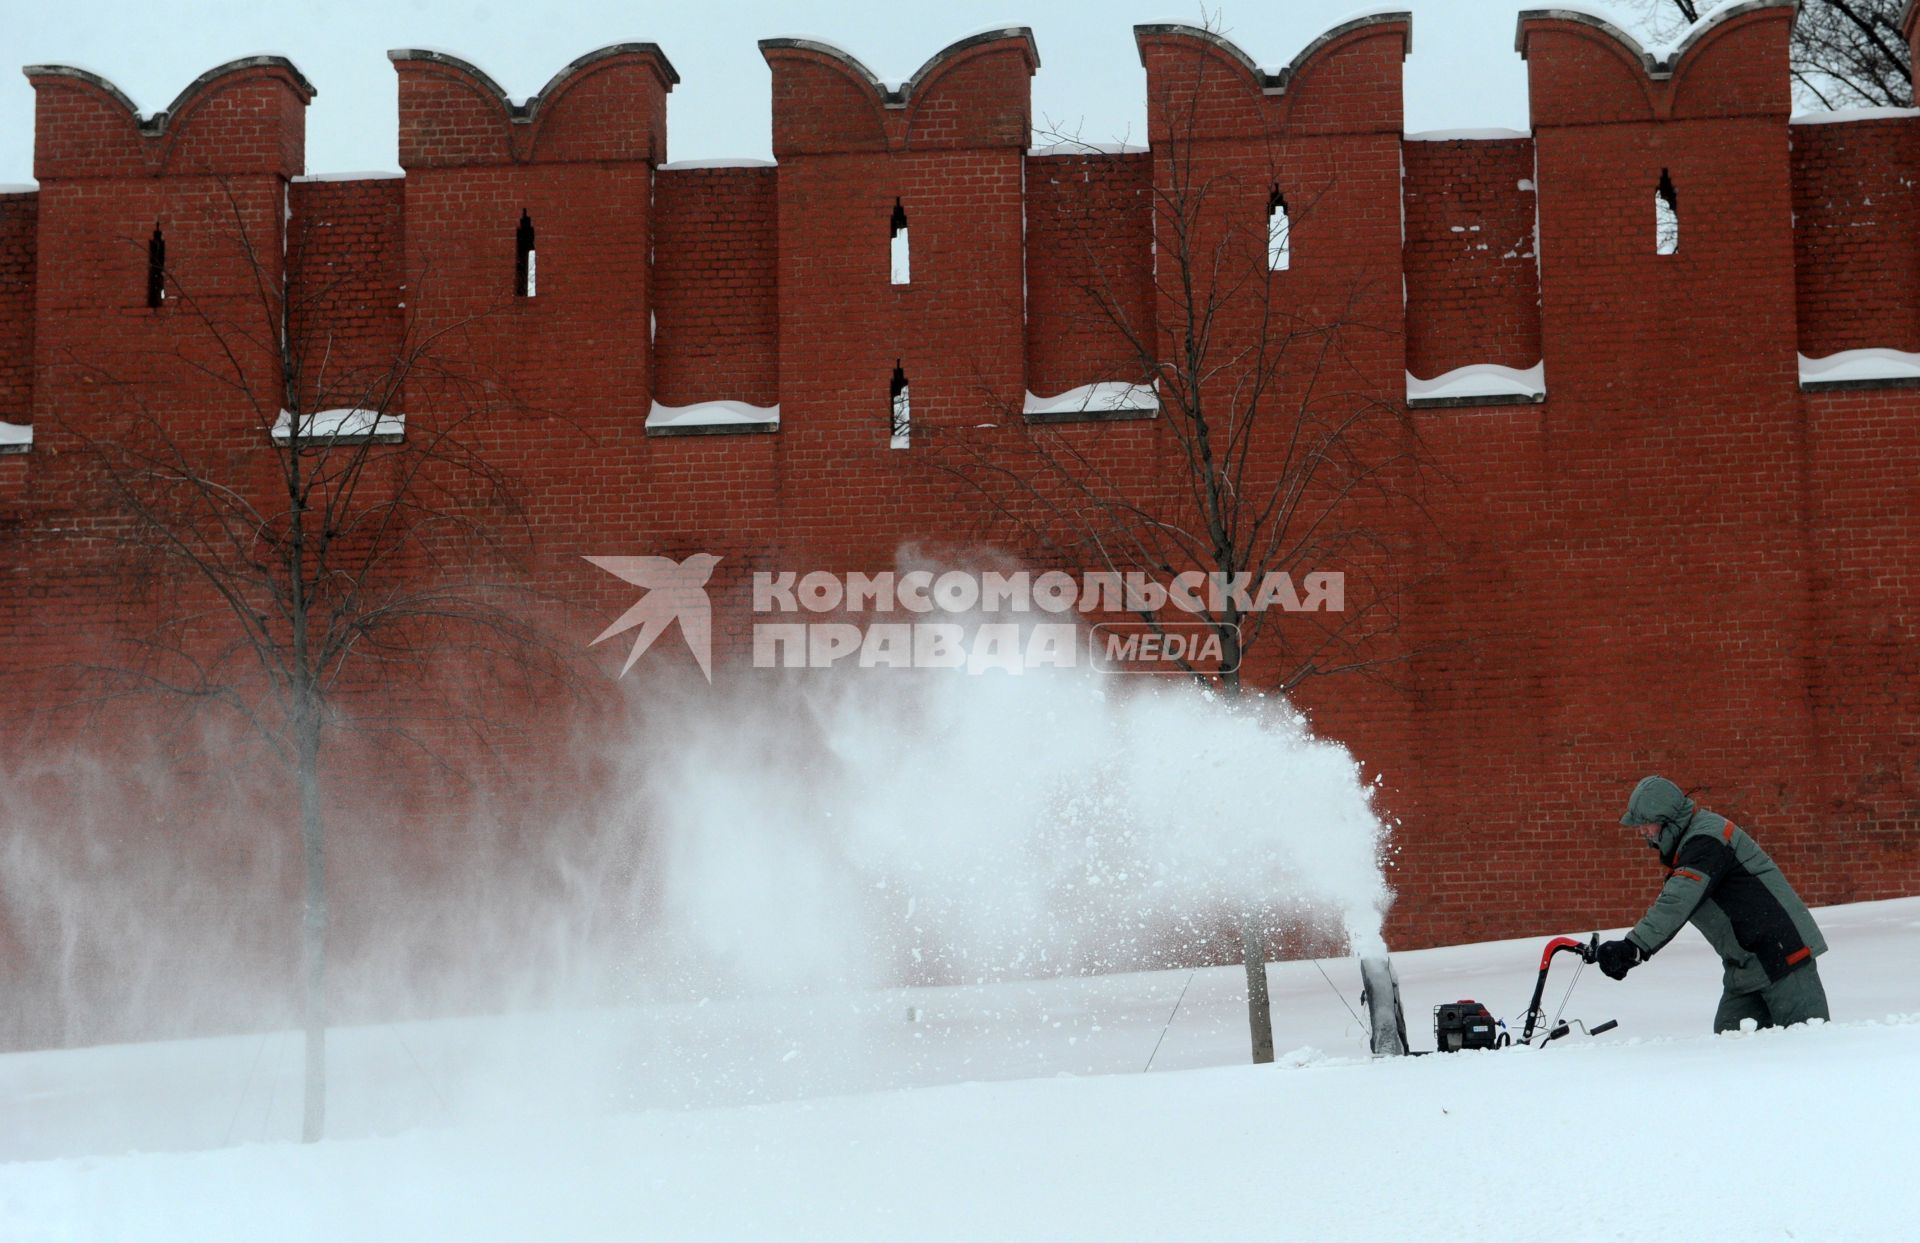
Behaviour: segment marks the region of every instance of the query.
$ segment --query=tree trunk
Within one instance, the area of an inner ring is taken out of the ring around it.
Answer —
[[[304,882],[302,954],[303,963],[304,1091],[302,1142],[313,1143],[324,1137],[326,1106],[326,1054],[327,1010],[325,988],[328,915],[323,848],[323,831],[318,782],[318,723],[316,707],[306,695],[298,722],[298,773]]]
[[[317,678],[311,643],[307,484],[302,477],[301,419],[304,408],[298,399],[294,380],[298,370],[284,365],[293,439],[287,456],[290,503],[286,556],[290,602],[292,674],[291,685],[296,775],[300,801],[303,872],[302,962],[303,970],[304,1086],[302,1143],[314,1143],[325,1137],[327,1000],[325,991],[328,914],[325,880],[324,845],[318,769],[324,691]],[[282,303],[282,350],[287,340],[284,299]]]
[[[1253,1064],[1271,1063],[1274,1059],[1274,1051],[1271,1016],[1266,970],[1264,939],[1254,920],[1249,916],[1242,923],[1244,960],[1247,979],[1249,1014]]]
[[[1219,675],[1219,688],[1222,694],[1229,698],[1236,698],[1241,690],[1244,653],[1237,615],[1228,614],[1217,631],[1221,639],[1222,647],[1221,671]]]
[[[1259,920],[1250,912],[1242,915],[1243,962],[1246,974],[1252,1063],[1257,1064],[1271,1063],[1274,1059],[1272,1024],[1266,967],[1265,936]],[[1237,698],[1241,686],[1237,666],[1231,676],[1221,676],[1220,689],[1228,698]],[[1229,631],[1223,633],[1223,646],[1235,656],[1235,666],[1242,655],[1237,635]]]

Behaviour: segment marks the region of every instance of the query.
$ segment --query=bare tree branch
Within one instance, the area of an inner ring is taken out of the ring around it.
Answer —
[[[76,703],[91,707],[132,695],[158,695],[188,708],[228,711],[264,741],[297,792],[303,865],[303,993],[307,1031],[306,1139],[323,1132],[327,902],[320,772],[330,737],[355,729],[396,739],[455,781],[470,776],[441,746],[489,749],[493,725],[482,697],[448,688],[435,674],[456,658],[474,662],[476,682],[497,671],[566,691],[575,687],[571,647],[552,638],[538,619],[555,604],[529,584],[531,534],[508,479],[475,448],[468,435],[497,406],[471,357],[455,350],[472,318],[425,330],[407,322],[395,348],[353,370],[322,323],[327,297],[353,275],[346,271],[302,287],[288,260],[313,240],[282,238],[286,214],[224,180],[220,229],[244,277],[211,298],[168,271],[169,315],[192,328],[164,358],[136,352],[113,367],[75,359],[67,363],[113,396],[122,413],[75,423],[113,525],[110,536],[159,606],[163,621],[121,636],[122,661],[68,666],[92,689]],[[203,385],[215,404],[247,410],[254,442],[236,453],[231,428],[209,433],[161,402],[180,402],[180,377]],[[408,391],[433,394],[433,408],[404,419],[398,404]]]
[[[1263,642],[1273,648],[1254,684],[1288,690],[1323,672],[1364,670],[1407,659],[1394,645],[1396,576],[1365,569],[1369,561],[1392,562],[1393,540],[1361,518],[1368,509],[1411,499],[1404,512],[1425,515],[1405,484],[1427,466],[1417,433],[1398,405],[1366,391],[1350,343],[1386,339],[1398,326],[1367,323],[1365,289],[1350,289],[1344,308],[1292,306],[1268,270],[1267,238],[1233,213],[1251,198],[1244,174],[1204,165],[1192,109],[1175,105],[1146,195],[1157,241],[1147,268],[1102,243],[1099,196],[1058,209],[1071,217],[1043,222],[1073,251],[1081,328],[1119,348],[1099,382],[1151,386],[1159,396],[1155,428],[1171,459],[1147,464],[1112,451],[1107,424],[1068,426],[1031,422],[982,384],[999,409],[996,424],[935,430],[931,465],[983,499],[995,524],[1013,528],[1022,544],[1071,567],[1161,580],[1191,569],[1254,582],[1343,564],[1361,595],[1338,625],[1244,608],[1229,599],[1219,608],[1188,615],[1160,606],[1131,609],[1153,635],[1198,621],[1220,639],[1222,660],[1178,663],[1185,672],[1230,692],[1239,689],[1241,661]],[[1327,187],[1301,187],[1290,205],[1295,220],[1309,216]],[[1063,148],[1081,143],[1075,135],[1053,134]]]
[[[1906,0],[1801,0],[1790,41],[1790,71],[1803,107],[1825,109],[1861,106],[1909,106],[1912,101],[1911,49],[1902,34],[1900,21]],[[1688,27],[1730,0],[1714,0],[1704,5],[1693,0],[1634,0],[1624,7],[1641,19],[1650,38],[1663,41],[1676,38]]]

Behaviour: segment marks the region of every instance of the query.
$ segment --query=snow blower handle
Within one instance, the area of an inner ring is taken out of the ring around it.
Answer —
[[[1544,987],[1553,956],[1563,951],[1573,951],[1585,963],[1592,963],[1597,955],[1599,939],[1596,932],[1589,941],[1584,943],[1571,937],[1557,937],[1549,941],[1542,953],[1537,980],[1525,1017],[1520,1043],[1529,1043],[1536,1028],[1543,1016],[1541,1006]]]
[[[1585,962],[1592,964],[1597,962],[1600,938],[1597,932],[1592,935],[1589,945],[1582,951],[1582,956]],[[1617,1028],[1618,1020],[1609,1019],[1586,1031],[1587,1036],[1597,1036]]]

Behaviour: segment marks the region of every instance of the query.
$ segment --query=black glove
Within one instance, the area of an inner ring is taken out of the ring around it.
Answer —
[[[1644,960],[1640,948],[1628,939],[1619,939],[1605,942],[1599,945],[1596,954],[1596,961],[1603,973],[1613,980],[1623,980],[1630,970]]]

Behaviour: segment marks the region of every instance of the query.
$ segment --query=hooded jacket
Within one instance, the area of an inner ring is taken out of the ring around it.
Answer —
[[[1626,936],[1648,957],[1663,948],[1688,921],[1699,929],[1723,960],[1725,992],[1738,994],[1759,991],[1828,949],[1813,917],[1769,856],[1745,833],[1722,816],[1700,807],[1669,780],[1651,775],[1636,785],[1621,824],[1661,826],[1653,845],[1668,870],[1666,883],[1648,911]]]

